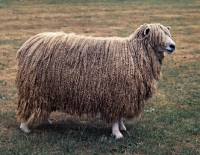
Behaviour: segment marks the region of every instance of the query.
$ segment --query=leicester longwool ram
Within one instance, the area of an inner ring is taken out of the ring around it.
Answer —
[[[175,48],[175,44],[171,38],[170,28],[159,24],[143,24],[132,34],[128,38],[111,37],[107,38],[97,37],[88,37],[77,35],[73,33],[67,34],[63,32],[53,33],[54,32],[41,33],[32,37],[24,43],[17,53],[18,69],[16,79],[16,85],[18,89],[18,104],[17,111],[18,119],[21,123],[20,128],[26,133],[30,132],[28,125],[32,123],[36,124],[44,122],[51,123],[49,119],[50,113],[54,111],[61,111],[71,115],[76,115],[80,116],[84,114],[88,116],[95,116],[99,114],[101,119],[106,123],[112,123],[112,134],[117,138],[124,137],[119,130],[127,130],[123,123],[122,118],[137,118],[143,110],[146,102],[155,92],[156,86],[156,82],[160,80],[162,63],[164,58],[164,52],[170,54],[174,52]]]

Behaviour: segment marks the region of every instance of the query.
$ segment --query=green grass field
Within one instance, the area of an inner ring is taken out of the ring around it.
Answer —
[[[200,45],[200,0],[194,0],[189,1],[183,0],[171,1],[173,0],[101,0],[37,0],[33,1],[23,0],[0,0],[0,154],[5,155],[11,155],[15,154],[26,155],[32,154],[36,155],[55,154],[75,154],[79,155],[91,154],[93,155],[106,154],[147,155],[195,155],[200,154]],[[129,133],[123,133],[124,139],[115,140],[111,135],[111,124],[106,125],[102,123],[98,117],[94,118],[80,118],[56,112],[51,115],[53,125],[49,126],[42,125],[38,126],[30,126],[33,131],[31,134],[24,134],[19,128],[19,124],[15,112],[17,105],[17,90],[15,86],[15,77],[17,69],[16,52],[26,40],[37,33],[49,31],[55,31],[74,32],[78,34],[107,37],[112,36],[126,37],[133,33],[135,29],[144,23],[160,23],[164,25],[172,27],[171,31],[172,37],[176,44],[176,52],[172,55],[166,55],[163,66],[162,79],[158,85],[156,95],[147,102],[145,109],[140,120],[134,121],[126,120],[125,124]]]

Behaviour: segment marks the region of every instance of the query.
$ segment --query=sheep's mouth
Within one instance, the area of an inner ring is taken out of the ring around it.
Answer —
[[[174,51],[174,50],[166,48],[161,49],[157,50],[160,52],[165,52],[169,54],[173,53]]]
[[[174,51],[174,50],[165,49],[168,54],[172,54]]]
[[[173,51],[174,50],[170,50],[166,49],[167,52],[172,53]]]

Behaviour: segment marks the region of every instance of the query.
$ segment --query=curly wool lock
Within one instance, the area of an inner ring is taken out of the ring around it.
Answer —
[[[56,33],[41,33],[27,40],[19,50],[17,54],[17,59],[19,63],[17,72],[16,83],[18,90],[18,103],[17,114],[19,120],[23,119],[28,120],[28,123],[41,123],[48,118],[51,112],[56,110],[65,112],[74,115],[81,115],[86,114],[89,116],[95,116],[99,113],[103,121],[107,123],[113,122],[123,118],[135,118],[139,116],[145,105],[145,101],[151,97],[155,93],[156,83],[160,78],[161,67],[164,56],[164,52],[155,52],[155,49],[158,45],[165,46],[165,35],[171,36],[166,27],[159,24],[143,24],[129,37],[125,38],[119,38],[115,37],[111,38],[91,37],[80,36],[75,34],[67,34],[62,32]],[[151,29],[148,35],[144,36],[143,32],[147,28]]]

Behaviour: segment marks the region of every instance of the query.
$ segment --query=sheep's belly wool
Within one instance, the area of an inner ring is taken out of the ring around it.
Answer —
[[[143,109],[146,100],[154,94],[156,81],[159,79],[163,54],[160,55],[161,60],[157,61],[157,55],[151,54],[153,50],[149,47],[149,59],[146,55],[147,51],[143,50],[140,46],[133,46],[131,40],[128,38],[109,38],[109,39],[78,36],[74,34],[68,34],[62,33],[41,33],[29,39],[20,49],[17,55],[19,63],[19,68],[17,74],[16,82],[18,90],[18,110],[17,108],[18,119],[25,118],[31,122],[40,123],[46,119],[52,111],[63,111],[69,114],[80,116],[86,114],[89,116],[95,116],[99,113],[103,121],[107,123],[118,120],[123,117],[130,118],[138,117]],[[152,61],[158,62],[156,64]]]

